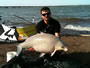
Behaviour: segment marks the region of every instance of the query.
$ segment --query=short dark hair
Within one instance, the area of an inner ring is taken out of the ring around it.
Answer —
[[[42,7],[40,12],[45,11],[49,11],[49,13],[51,13],[50,8],[46,7]]]

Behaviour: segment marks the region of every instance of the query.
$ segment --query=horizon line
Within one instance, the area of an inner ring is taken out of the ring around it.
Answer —
[[[45,5],[40,6],[38,5],[39,6],[31,5],[33,6],[29,5],[28,6],[26,5],[22,6],[24,5],[12,5],[14,6],[7,5],[3,6],[5,5],[2,6],[2,4],[0,7],[38,7],[47,6]],[[87,4],[83,5],[47,5],[52,7],[55,6],[88,6],[90,4]]]

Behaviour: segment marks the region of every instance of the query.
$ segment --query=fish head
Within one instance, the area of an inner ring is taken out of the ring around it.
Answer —
[[[55,46],[55,50],[58,51],[59,50],[68,51],[68,47],[63,43],[61,42],[57,42],[59,43]]]

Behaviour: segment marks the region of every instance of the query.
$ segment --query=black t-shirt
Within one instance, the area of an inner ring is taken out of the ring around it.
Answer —
[[[42,20],[38,23],[36,27],[37,27],[37,32],[40,33],[41,32],[53,34],[55,35],[55,31],[56,32],[60,33],[60,27],[61,29],[60,23],[56,20],[52,18],[51,17],[49,24],[48,25],[43,22],[45,21]]]

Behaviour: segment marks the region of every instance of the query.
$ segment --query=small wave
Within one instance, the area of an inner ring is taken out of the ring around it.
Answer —
[[[90,27],[83,27],[79,25],[76,26],[72,25],[67,25],[63,28],[68,29],[70,29],[82,31],[90,31]]]
[[[90,34],[90,27],[78,25],[74,25],[70,24],[68,25],[67,25],[61,29],[61,34],[64,35],[75,35],[86,34]]]

